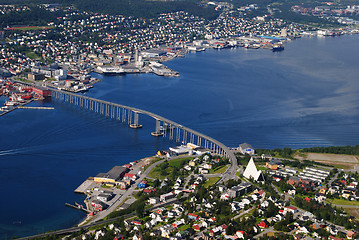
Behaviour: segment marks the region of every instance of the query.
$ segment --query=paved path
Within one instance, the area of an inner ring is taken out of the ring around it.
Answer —
[[[255,239],[259,238],[270,232],[276,232],[273,227],[268,227],[270,228],[263,229],[265,230],[260,233],[254,236],[254,240]]]

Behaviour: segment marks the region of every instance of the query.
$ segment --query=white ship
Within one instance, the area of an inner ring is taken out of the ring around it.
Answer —
[[[101,67],[97,67],[98,72],[99,72],[105,75],[112,75],[121,74],[125,73],[124,69],[121,67],[113,66],[109,67],[105,66],[99,66]]]

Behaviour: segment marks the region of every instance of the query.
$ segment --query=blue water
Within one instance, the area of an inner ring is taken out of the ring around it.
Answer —
[[[359,43],[357,35],[332,38],[303,38],[287,43],[284,51],[274,53],[268,50],[239,49],[212,50],[188,55],[165,64],[181,73],[179,78],[166,78],[148,74],[104,77],[97,74],[92,74],[103,80],[86,94],[90,96],[151,111],[213,137],[229,146],[236,146],[243,142],[248,142],[256,148],[300,147],[358,144],[359,120],[358,96],[359,84],[359,67],[357,61],[359,54]],[[72,193],[74,189],[88,177],[107,170],[114,166],[155,154],[157,150],[167,148],[175,143],[165,139],[151,137],[150,132],[154,130],[154,120],[140,115],[141,129],[134,130],[123,124],[86,111],[81,111],[69,105],[55,102],[32,102],[33,106],[54,106],[56,110],[17,110],[0,118],[0,188],[2,192],[0,202],[2,209],[0,216],[0,240],[16,236],[24,236],[71,226],[83,219],[85,215],[79,211],[65,207],[65,202],[81,202],[84,196]]]

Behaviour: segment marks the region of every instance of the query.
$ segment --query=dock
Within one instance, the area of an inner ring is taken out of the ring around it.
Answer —
[[[5,115],[6,114],[11,112],[19,108],[21,108],[28,104],[32,102],[34,100],[30,100],[26,102],[19,105],[20,106],[15,106],[12,108],[1,113],[0,112],[0,117]]]
[[[66,206],[81,210],[87,213],[91,213],[91,211],[87,210],[83,205],[79,204],[76,202],[75,201],[75,205],[69,204],[70,203],[65,203]]]
[[[22,109],[37,109],[52,110],[56,108],[52,107],[32,107],[20,106],[17,108]]]
[[[80,193],[85,194],[86,192],[94,182],[93,178],[89,178],[83,182],[74,192],[76,193]]]

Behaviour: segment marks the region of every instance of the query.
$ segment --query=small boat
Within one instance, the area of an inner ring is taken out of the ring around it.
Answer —
[[[284,50],[284,47],[281,45],[277,45],[273,46],[272,50],[273,52],[282,51]]]
[[[18,102],[12,101],[7,101],[6,103],[5,101],[5,106],[14,106],[18,105]]]

